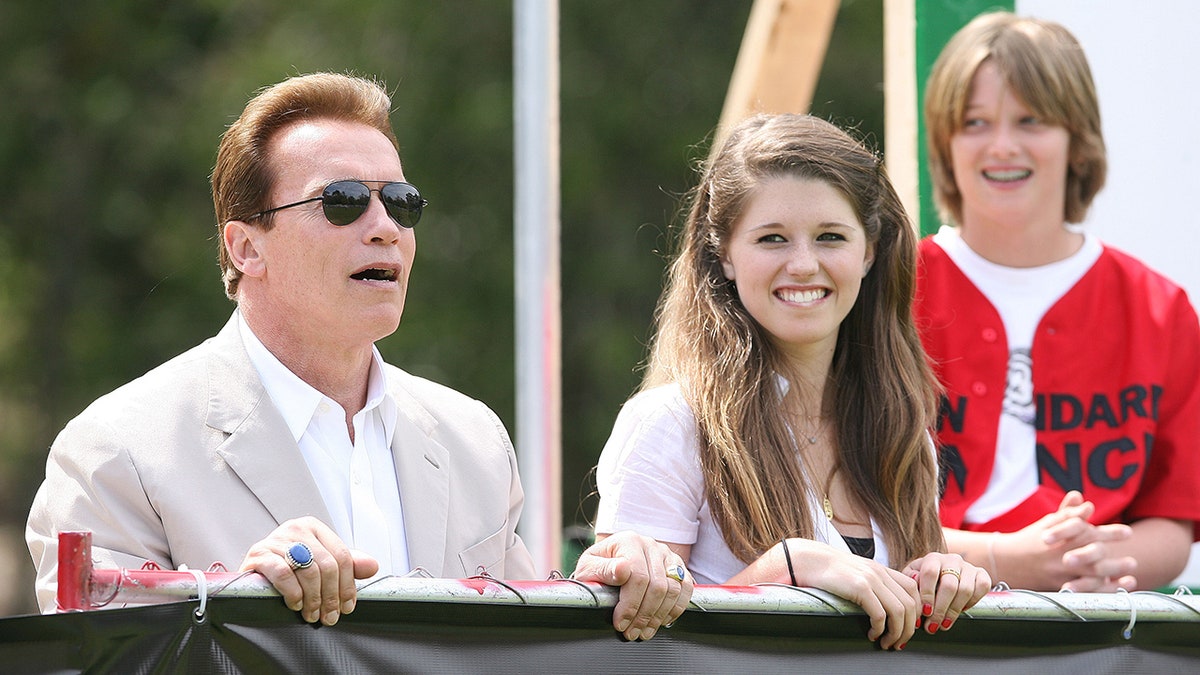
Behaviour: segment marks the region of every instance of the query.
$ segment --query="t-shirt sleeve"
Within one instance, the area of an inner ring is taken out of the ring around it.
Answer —
[[[703,475],[699,464],[697,432],[693,414],[678,394],[678,387],[668,386],[641,393],[628,401],[621,410],[597,465],[597,482],[600,499],[596,521],[596,533],[608,534],[628,529],[664,542],[690,545],[696,542],[700,519],[699,515],[705,500]]]

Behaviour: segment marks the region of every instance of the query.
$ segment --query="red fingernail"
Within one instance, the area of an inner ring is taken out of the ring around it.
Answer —
[[[907,645],[907,643],[903,643],[897,647],[897,650],[903,650]]]
[[[916,621],[916,623],[915,628],[920,629],[923,621],[923,617],[918,617]]]
[[[948,629],[949,629],[952,624],[952,623],[951,619],[947,618],[942,621],[941,627],[943,630]]]
[[[922,612],[924,616],[929,616],[932,612],[932,605],[927,603],[923,605]]]
[[[934,623],[927,624],[927,629],[930,634],[935,634],[938,630],[938,624]]]

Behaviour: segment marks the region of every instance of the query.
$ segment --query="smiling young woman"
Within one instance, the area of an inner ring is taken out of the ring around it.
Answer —
[[[698,583],[785,583],[822,588],[860,604],[872,619],[868,637],[891,649],[901,648],[921,624],[930,632],[946,628],[991,587],[987,572],[946,553],[938,521],[935,457],[928,430],[936,415],[936,388],[911,319],[916,237],[877,157],[836,126],[806,115],[761,115],[737,125],[707,165],[695,190],[660,304],[648,370],[640,392],[624,405],[598,463],[598,537],[627,528],[663,541],[685,560]]]

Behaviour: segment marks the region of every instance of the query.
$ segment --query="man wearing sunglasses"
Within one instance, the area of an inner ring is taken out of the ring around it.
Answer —
[[[344,75],[318,74],[292,78],[258,93],[222,137],[212,178],[220,264],[226,290],[238,309],[217,336],[95,402],[60,433],[51,450],[45,479],[31,510],[26,536],[38,573],[37,591],[43,611],[55,610],[57,531],[91,530],[97,565],[136,568],[150,560],[165,568],[205,569],[215,560],[262,573],[305,620],[331,625],[356,606],[355,580],[422,569],[437,576],[460,578],[485,572],[499,578],[538,579],[530,556],[515,530],[523,499],[512,444],[498,417],[482,403],[386,364],[373,344],[398,329],[416,245],[414,231],[427,202],[402,172],[387,92],[374,82]],[[575,578],[623,586],[613,625],[629,639],[646,639],[685,610],[693,585],[676,555],[656,541],[625,532],[590,548],[580,559]]]

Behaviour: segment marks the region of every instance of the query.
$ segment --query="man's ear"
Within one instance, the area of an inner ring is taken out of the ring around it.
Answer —
[[[223,240],[232,265],[246,276],[255,277],[262,276],[266,270],[266,261],[262,251],[260,239],[264,232],[259,228],[250,225],[244,221],[232,220],[226,222],[222,231]]]

